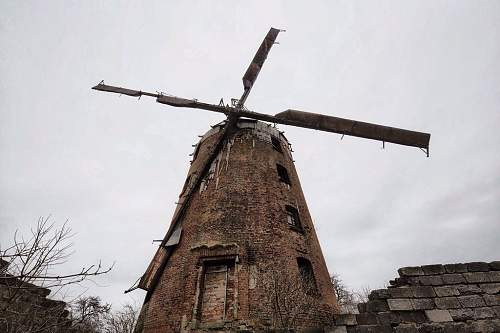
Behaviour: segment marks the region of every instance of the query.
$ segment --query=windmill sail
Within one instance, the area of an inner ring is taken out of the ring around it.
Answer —
[[[248,96],[264,63],[271,48],[274,44],[277,37],[280,31],[279,29],[271,28],[264,39],[259,48],[242,79],[244,88],[244,92],[238,104],[239,107],[242,107]]]
[[[301,127],[311,128],[318,130],[371,139],[403,145],[418,147],[424,149],[429,149],[430,134],[397,128],[370,123],[335,117],[313,113],[294,110],[288,110],[275,115],[276,122]]]

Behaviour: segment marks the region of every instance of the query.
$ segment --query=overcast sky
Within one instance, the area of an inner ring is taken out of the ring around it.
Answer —
[[[137,99],[94,91],[89,88],[104,79],[106,83],[137,89],[163,92],[213,103],[242,95],[241,77],[270,26],[288,30],[277,38],[280,44],[272,49],[246,105],[254,111],[273,114],[292,108],[432,133],[430,159],[418,149],[387,144],[384,151],[379,142],[321,132],[306,129],[281,126],[294,148],[294,159],[330,272],[338,273],[350,288],[382,287],[401,266],[500,259],[500,1],[382,1],[264,2],[206,1],[202,2],[0,1],[0,244],[7,246],[15,229],[26,231],[41,216],[51,215],[57,224],[68,220],[76,235],[72,261],[59,269],[64,272],[101,260],[106,264],[117,263],[110,274],[87,286],[88,292],[116,305],[133,300],[142,303],[143,291],[122,294],[144,271],[156,249],[151,240],[164,237],[189,166],[191,146],[212,125],[224,119],[221,115],[200,110],[178,109],[155,103],[153,99]]]

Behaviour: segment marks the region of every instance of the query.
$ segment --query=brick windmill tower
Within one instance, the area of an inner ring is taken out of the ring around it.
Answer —
[[[428,153],[430,134],[422,133],[295,110],[288,110],[273,116],[250,111],[243,105],[280,30],[271,27],[243,78],[244,92],[241,98],[226,106],[222,100],[218,105],[166,95],[151,93],[106,85],[102,82],[92,89],[138,97],[143,95],[156,98],[157,102],[177,107],[197,108],[226,114],[227,119],[209,130],[196,146],[190,168],[168,231],[137,287],[147,291],[136,332],[188,332],[252,330],[271,328],[312,328],[324,325],[336,303],[328,272],[293,162],[290,145],[284,135],[270,124],[283,124],[372,139],[421,148]]]

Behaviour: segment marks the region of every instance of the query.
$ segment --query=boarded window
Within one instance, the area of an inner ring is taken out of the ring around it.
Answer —
[[[291,227],[301,228],[301,225],[299,216],[298,212],[296,208],[288,205],[285,206],[287,215],[287,221],[288,225],[293,226]]]
[[[298,257],[297,262],[301,280],[303,289],[306,294],[311,295],[317,295],[318,291],[312,265],[310,261],[302,257]]]
[[[271,136],[271,141],[273,148],[274,149],[280,152],[282,152],[281,142],[280,141],[277,137],[273,136]]]
[[[233,319],[233,310],[235,291],[234,263],[229,262],[219,263],[206,263],[204,267],[204,271],[202,291],[202,295],[200,317],[202,323],[217,322]]]
[[[277,164],[277,171],[279,178],[280,181],[285,183],[289,185],[291,185],[290,179],[287,171],[285,167],[279,164]]]

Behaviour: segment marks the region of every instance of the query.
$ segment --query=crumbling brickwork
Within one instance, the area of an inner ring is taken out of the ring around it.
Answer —
[[[405,267],[398,270],[400,276],[390,282],[390,288],[371,291],[369,301],[358,305],[360,314],[336,316],[337,327],[331,328],[330,332],[340,333],[385,332],[404,333],[437,332],[465,332],[500,332],[500,262],[496,261],[491,263],[479,262],[440,265],[429,265],[413,267]]]
[[[169,257],[155,286],[149,292],[142,312],[140,332],[173,332],[200,331],[211,328],[220,330],[239,329],[257,330],[276,326],[274,310],[264,291],[264,279],[269,278],[270,268],[284,267],[279,273],[292,283],[301,277],[297,260],[302,258],[311,264],[317,292],[303,300],[299,300],[297,306],[302,302],[306,309],[293,314],[297,327],[318,327],[323,324],[322,320],[336,304],[328,272],[293,162],[288,142],[280,132],[270,125],[250,120],[239,120],[237,131],[229,136],[206,174],[201,174],[201,164],[219,139],[221,127],[217,125],[203,137],[196,148],[180,201],[187,200],[184,196],[196,182],[197,177],[202,177],[202,181],[192,194],[187,209],[183,215],[178,238],[170,237],[165,250]],[[215,267],[228,266],[227,275],[216,272],[217,277],[206,275]],[[287,206],[297,211],[296,215],[292,216]],[[161,266],[153,263],[152,268]],[[315,306],[311,307],[311,298]]]

